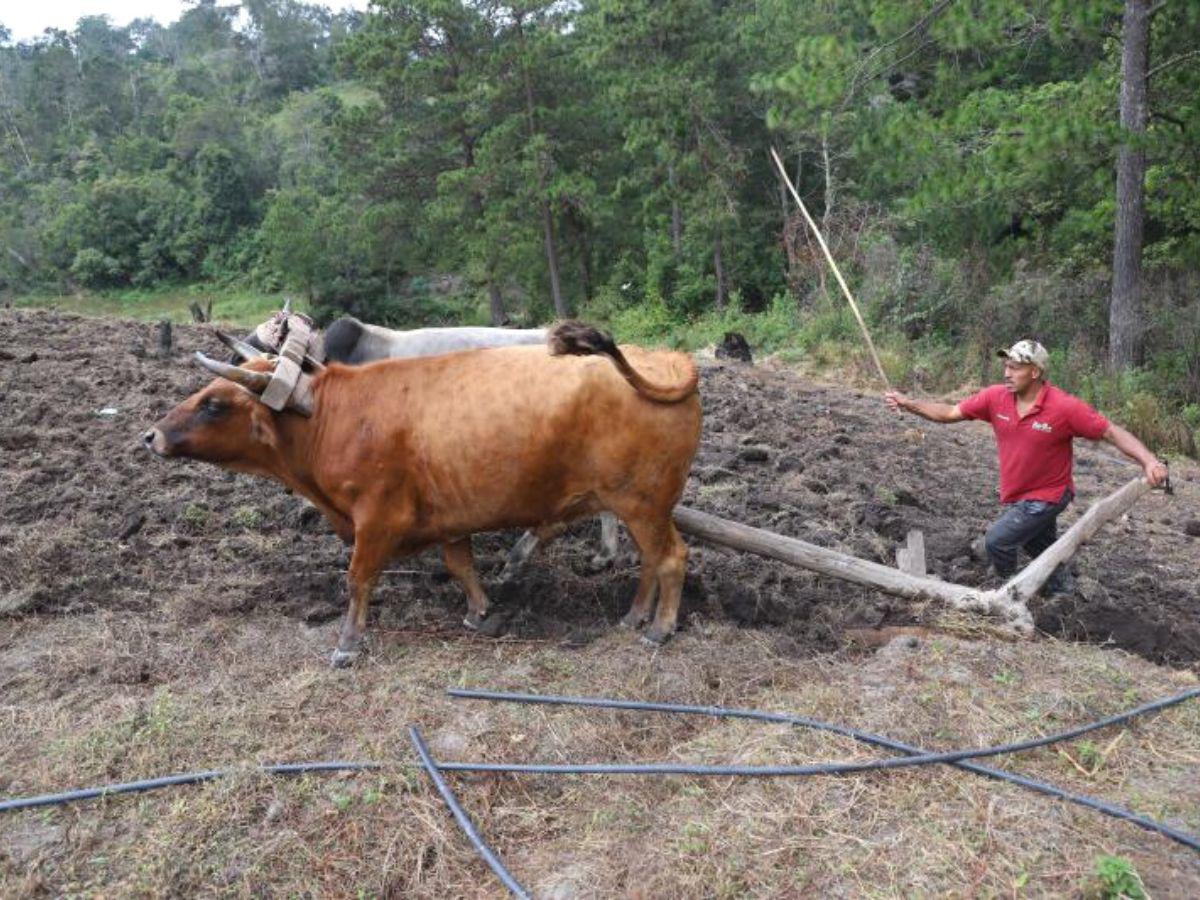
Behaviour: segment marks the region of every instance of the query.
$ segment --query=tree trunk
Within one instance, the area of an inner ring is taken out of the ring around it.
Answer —
[[[822,131],[822,153],[824,169],[825,192],[824,201],[824,210],[822,218],[822,234],[829,236],[829,223],[834,203],[834,183],[828,141],[828,133]]]
[[[588,234],[588,228],[586,224],[581,224],[576,226],[576,232],[579,243],[579,254],[583,293],[586,301],[590,302],[593,298],[594,291],[591,253],[592,249]]]
[[[1118,151],[1112,287],[1109,320],[1109,366],[1112,371],[1126,370],[1140,363],[1142,348],[1142,258],[1145,207],[1144,188],[1146,158],[1143,144],[1148,118],[1147,74],[1148,70],[1149,20],[1148,0],[1126,0],[1122,32],[1122,83],[1120,101],[1120,122],[1125,141]]]
[[[785,185],[781,182],[778,186],[780,205],[782,217],[782,237],[787,261],[786,280],[789,290],[798,304],[805,299],[801,288],[805,269],[800,258],[800,230],[803,226],[800,216],[793,212]],[[802,169],[802,152],[797,152],[796,172],[792,182],[797,185],[801,184]]]
[[[717,310],[724,310],[726,305],[726,281],[723,260],[723,252],[721,235],[718,231],[715,240],[713,257],[716,280],[716,293],[715,300]]]
[[[834,182],[830,157],[827,132],[823,130],[821,140],[822,156],[824,176],[824,209],[822,217],[821,230],[826,239],[827,243],[831,240],[829,225],[834,202]],[[818,257],[817,266],[819,285],[822,298],[827,305],[831,302],[827,288],[826,270],[822,260]]]
[[[547,168],[545,158],[539,155],[537,162],[538,190],[542,196],[541,205],[544,245],[547,258],[553,304],[558,317],[567,318],[570,313],[563,296],[560,283],[558,253],[553,224],[553,216],[549,200],[546,196]],[[531,78],[527,64],[522,63],[522,72],[526,103],[526,114],[529,138],[533,139],[537,133],[534,97]],[[525,43],[521,16],[516,19],[517,31],[523,48]]]
[[[508,320],[502,296],[496,277],[494,259],[487,259],[485,279],[489,300],[491,326],[500,327]],[[483,229],[481,224],[484,220],[484,206],[482,194],[477,190],[472,190],[469,196],[469,204],[472,226],[477,232]],[[464,168],[471,169],[475,168],[474,141],[465,127],[459,126],[460,146],[463,154]]]
[[[10,133],[15,137],[24,158],[26,168],[32,167],[32,163],[30,155],[19,129],[15,123],[11,118],[6,116]]]
[[[549,201],[542,200],[542,211],[545,251],[546,251],[553,303],[557,316],[564,318],[569,317],[570,313],[562,293],[559,275],[558,253],[553,225],[553,218]]]
[[[169,319],[161,319],[157,326],[157,330],[159,341],[159,353],[163,358],[171,356],[173,343],[171,323]]]
[[[489,296],[491,324],[495,327],[499,327],[505,324],[507,318],[501,293],[495,278],[494,272],[489,269],[487,277],[487,288]]]
[[[668,164],[668,178],[671,201],[671,238],[674,258],[677,264],[682,259],[682,214],[678,196],[676,176],[673,162]]]

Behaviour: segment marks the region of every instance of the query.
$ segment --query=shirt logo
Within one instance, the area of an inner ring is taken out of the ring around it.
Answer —
[[[1035,421],[1032,425],[1032,428],[1042,432],[1049,433],[1053,431],[1052,426],[1048,423]]]

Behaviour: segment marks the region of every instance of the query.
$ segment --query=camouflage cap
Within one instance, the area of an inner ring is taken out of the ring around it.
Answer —
[[[1049,354],[1041,344],[1033,340],[1026,339],[1017,342],[1010,348],[997,350],[997,356],[1014,362],[1032,364],[1036,366],[1043,372],[1047,371],[1049,362]]]

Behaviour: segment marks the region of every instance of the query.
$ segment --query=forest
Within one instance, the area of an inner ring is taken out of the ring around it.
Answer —
[[[892,377],[909,387],[942,390],[995,377],[993,348],[1033,336],[1052,350],[1052,376],[1140,431],[1157,447],[1195,453],[1200,410],[1200,4],[1175,0],[559,0],[377,0],[363,14],[285,0],[196,1],[172,24],[139,19],[121,28],[102,15],[20,42],[0,23],[0,297],[15,299],[191,287],[217,292],[237,287],[301,297],[321,322],[346,312],[380,323],[480,322],[533,324],[572,315],[607,324],[623,338],[694,346],[736,329],[757,349],[834,362],[863,357],[855,326],[814,240],[769,161],[777,148],[865,311]]]

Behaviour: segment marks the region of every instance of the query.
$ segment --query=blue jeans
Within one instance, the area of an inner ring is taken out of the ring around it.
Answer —
[[[1033,500],[1025,500],[1005,505],[1002,515],[988,530],[985,541],[988,554],[996,574],[1006,579],[1017,573],[1018,549],[1024,548],[1031,558],[1038,556],[1057,539],[1057,517],[1071,502],[1073,495],[1068,489],[1057,503]],[[1061,563],[1046,582],[1045,591],[1051,593],[1065,589],[1067,580],[1066,568]]]

